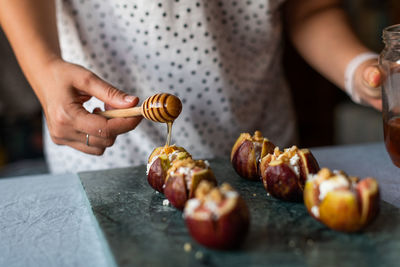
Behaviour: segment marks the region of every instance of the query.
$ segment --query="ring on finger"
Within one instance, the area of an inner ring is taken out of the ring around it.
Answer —
[[[90,146],[89,143],[89,134],[86,134],[86,145],[89,146]]]

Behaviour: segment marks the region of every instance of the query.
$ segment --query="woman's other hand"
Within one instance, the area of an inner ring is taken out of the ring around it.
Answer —
[[[376,59],[372,59],[365,62],[359,66],[355,73],[354,82],[354,93],[358,94],[362,102],[370,105],[378,110],[382,110],[381,90],[381,86],[383,78],[383,75],[378,66],[378,62]]]

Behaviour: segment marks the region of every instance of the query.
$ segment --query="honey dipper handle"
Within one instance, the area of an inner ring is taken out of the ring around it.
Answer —
[[[141,116],[142,114],[142,108],[140,107],[132,107],[134,108],[121,109],[109,110],[100,112],[99,114],[107,118],[113,118],[128,117]]]

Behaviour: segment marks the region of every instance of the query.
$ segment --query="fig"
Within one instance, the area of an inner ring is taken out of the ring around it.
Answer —
[[[194,193],[197,187],[201,181],[206,180],[215,186],[217,185],[216,179],[207,161],[199,160],[194,160],[191,158],[187,158],[175,161],[169,169],[168,171],[166,180],[164,186],[164,193],[166,197],[173,206],[182,211],[184,207],[187,200],[194,197]]]
[[[275,147],[275,145],[266,138],[263,137],[260,131],[256,131],[252,137],[249,133],[242,133],[236,141],[232,149],[231,154],[231,162],[236,172],[242,177],[249,180],[260,180],[259,163],[260,159],[269,153],[272,153]]]
[[[187,201],[184,210],[184,217],[185,223],[191,235],[196,241],[204,246],[215,249],[231,249],[239,247],[243,242],[248,232],[250,219],[248,207],[245,202],[235,190],[228,184],[224,183],[218,188],[214,186],[206,181],[202,181],[196,190],[195,197]]]
[[[305,182],[309,173],[317,173],[319,169],[319,166],[316,160],[312,154],[308,149],[300,149],[295,146],[290,147],[281,152],[277,146],[274,150],[274,153],[268,154],[264,157],[262,159],[260,163],[260,169],[261,177],[264,187],[268,193],[277,198],[288,201],[302,201]]]
[[[311,216],[328,227],[335,230],[345,232],[354,232],[362,230],[366,226],[376,217],[379,211],[379,206],[380,198],[378,182],[373,177],[367,177],[361,180],[357,177],[349,176],[343,171],[332,171],[324,167],[316,174],[309,176],[306,182],[304,193],[304,202]]]
[[[190,158],[191,156],[184,148],[173,145],[169,146],[159,147],[153,150],[148,160],[147,169],[147,176],[148,182],[152,188],[156,190],[161,193],[163,193],[163,188],[167,175],[167,171],[176,160],[181,160],[186,158]]]

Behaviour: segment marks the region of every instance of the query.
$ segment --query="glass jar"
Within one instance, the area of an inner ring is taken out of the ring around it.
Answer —
[[[379,59],[380,68],[383,73],[382,88],[382,111],[383,119],[384,137],[386,148],[394,164],[398,167],[400,167],[400,24],[394,25],[388,27],[383,30],[383,40],[385,44],[385,47],[381,53]]]

